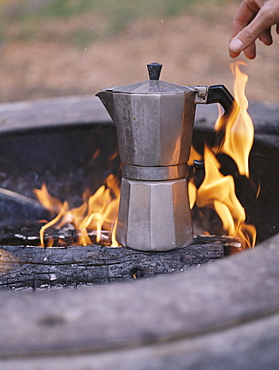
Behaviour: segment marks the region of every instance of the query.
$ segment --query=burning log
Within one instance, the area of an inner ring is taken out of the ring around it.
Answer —
[[[45,248],[25,245],[0,246],[0,289],[46,289],[66,287],[75,287],[124,281],[139,278],[148,278],[158,274],[165,274],[182,271],[187,269],[200,267],[202,264],[222,258],[229,249],[242,249],[239,239],[227,237],[209,236],[197,236],[192,244],[186,248],[164,252],[142,252],[122,247],[114,248],[95,245]]]

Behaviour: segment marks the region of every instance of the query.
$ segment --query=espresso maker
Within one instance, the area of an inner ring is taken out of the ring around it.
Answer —
[[[116,125],[122,171],[121,192],[116,233],[116,239],[121,245],[143,251],[165,251],[184,247],[190,244],[193,239],[192,225],[188,194],[187,173],[187,162],[189,158],[195,114],[196,104],[220,103],[224,109],[223,120],[229,116],[233,107],[234,99],[227,89],[222,85],[206,86],[184,86],[159,80],[162,65],[157,63],[148,64],[149,80],[127,85],[105,89],[97,94]]]

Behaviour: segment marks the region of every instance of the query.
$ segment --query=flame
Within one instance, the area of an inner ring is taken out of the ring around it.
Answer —
[[[120,191],[117,177],[111,174],[110,174],[103,185],[91,196],[88,195],[88,191],[85,191],[83,195],[83,204],[77,208],[69,209],[69,205],[68,202],[61,203],[59,200],[49,195],[49,194],[44,183],[41,189],[35,189],[35,192],[38,198],[44,206],[51,211],[59,209],[57,216],[41,228],[40,233],[40,238],[41,246],[45,247],[44,239],[45,231],[51,227],[60,228],[67,224],[72,224],[77,231],[78,241],[72,244],[81,245],[93,244],[88,233],[88,229],[96,231],[96,241],[97,243],[101,242],[102,236],[102,230],[106,230],[112,233],[111,247],[117,247],[118,244],[115,238],[116,221],[120,195]],[[53,240],[49,238],[47,247],[52,246]]]
[[[190,176],[188,183],[188,187],[189,205],[191,210],[194,206],[196,202],[197,194],[197,190],[196,186],[194,182],[194,178]],[[199,152],[192,146],[191,147],[188,162],[189,167],[193,162],[198,160],[199,161],[203,159]]]
[[[238,168],[240,174],[249,177],[249,156],[254,140],[254,128],[252,120],[247,111],[248,107],[248,101],[245,95],[245,88],[249,77],[239,69],[240,65],[245,65],[247,64],[241,61],[236,62],[231,64],[231,68],[232,72],[235,77],[233,90],[235,98],[239,106],[239,110],[234,109],[226,125],[225,139],[222,145],[221,152],[230,156],[235,162]],[[216,121],[215,128],[217,132],[221,129],[220,125],[221,119],[220,118]]]
[[[62,204],[59,199],[56,198],[51,196],[48,192],[46,186],[46,184],[43,184],[41,188],[42,189],[34,189],[33,191],[36,195],[41,204],[48,210],[50,211],[51,215],[57,214],[60,210],[62,206]]]
[[[205,147],[204,152],[204,158],[205,176],[203,181],[199,188],[195,192],[193,188],[193,181],[189,181],[189,193],[191,206],[195,200],[198,207],[206,207],[214,209],[222,221],[223,229],[228,235],[238,237],[243,240],[244,248],[250,248],[254,247],[256,239],[256,230],[254,226],[246,224],[246,214],[245,210],[236,196],[234,178],[230,175],[224,176],[220,171],[220,164],[215,155],[219,153],[224,153],[228,155],[235,161],[240,175],[249,176],[249,155],[253,144],[254,132],[253,122],[247,111],[248,106],[248,102],[245,96],[245,87],[248,80],[247,75],[240,71],[239,66],[246,63],[241,62],[236,62],[230,66],[235,77],[234,88],[234,95],[239,107],[235,105],[230,116],[226,121],[224,127],[224,120],[219,116],[216,122],[215,127],[217,133],[224,129],[225,135],[220,147],[218,149]]]
[[[213,208],[221,219],[223,225],[223,229],[231,236],[239,237],[243,240],[246,247],[250,248],[254,246],[255,242],[255,229],[253,225],[249,225],[245,224],[246,216],[245,210],[238,199],[235,193],[235,186],[233,177],[231,175],[223,176],[219,170],[220,165],[213,153],[209,148],[205,147],[204,155],[205,169],[205,177],[203,182],[197,191],[197,198],[196,203],[198,207],[206,207]]]
[[[197,198],[197,189],[193,181],[193,179],[190,179],[188,183],[188,187],[189,203],[190,208],[191,210],[194,206],[196,202]]]

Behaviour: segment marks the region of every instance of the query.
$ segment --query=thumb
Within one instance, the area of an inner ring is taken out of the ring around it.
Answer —
[[[250,24],[237,34],[231,41],[229,45],[229,49],[233,52],[235,53],[239,53],[251,45],[254,44],[255,40],[259,37],[262,32],[260,29],[260,31],[251,24],[254,22],[250,22],[252,23]]]
[[[246,29],[237,34],[230,42],[229,45],[229,50],[230,56],[234,58],[238,56],[242,50],[245,54],[248,59],[254,59],[256,55],[256,49],[255,40],[257,37],[253,38],[248,34],[246,33]]]

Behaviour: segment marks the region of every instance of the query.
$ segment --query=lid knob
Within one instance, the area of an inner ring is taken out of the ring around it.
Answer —
[[[162,67],[162,64],[160,64],[155,62],[147,65],[149,76],[150,80],[159,80],[160,75]]]

